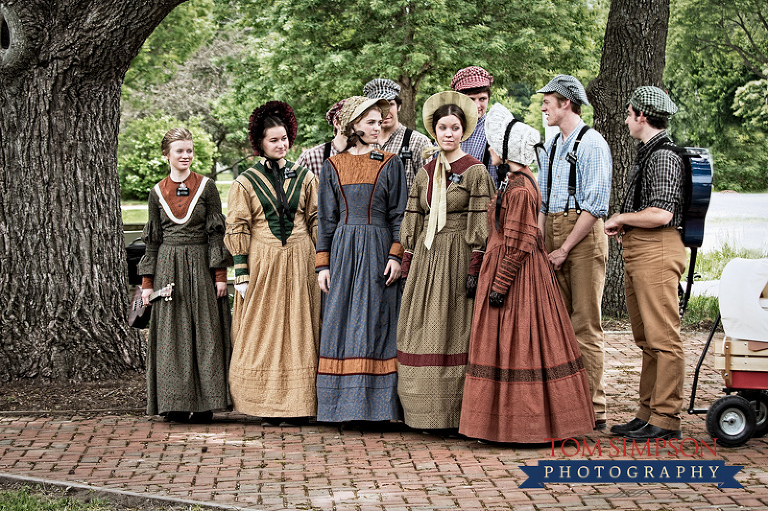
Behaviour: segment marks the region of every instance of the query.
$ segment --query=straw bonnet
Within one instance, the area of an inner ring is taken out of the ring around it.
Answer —
[[[427,99],[423,107],[423,121],[425,128],[433,139],[437,138],[432,126],[433,117],[436,110],[442,106],[450,104],[454,104],[461,108],[465,116],[466,124],[461,140],[461,143],[471,136],[475,129],[478,121],[477,114],[477,108],[473,100],[467,96],[461,93],[453,91],[446,91],[435,94]]]
[[[338,115],[339,123],[342,129],[346,129],[347,126],[355,121],[369,109],[374,106],[378,106],[381,111],[382,118],[385,118],[389,112],[390,106],[387,100],[380,98],[367,98],[363,96],[353,96],[344,100],[344,104]]]
[[[539,143],[541,138],[538,130],[519,121],[515,122],[513,114],[502,104],[496,103],[491,107],[486,115],[485,126],[485,134],[489,145],[501,158],[527,166],[536,158],[535,146]],[[506,153],[504,144],[506,134]]]

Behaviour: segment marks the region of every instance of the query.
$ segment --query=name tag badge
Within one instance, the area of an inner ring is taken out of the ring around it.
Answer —
[[[295,170],[286,170],[284,173],[284,179],[289,179],[294,178],[298,175],[297,174]]]
[[[448,177],[449,180],[455,184],[459,184],[462,180],[463,176],[458,174],[452,173],[450,173]]]
[[[189,193],[189,188],[183,185],[181,185],[177,187],[176,192],[176,196],[183,197],[189,196],[190,192]]]
[[[572,151],[570,151],[566,154],[565,159],[566,161],[571,164],[575,164],[577,161],[577,155]]]
[[[376,151],[372,151],[370,155],[370,159],[379,161],[383,161],[384,157],[384,154],[380,152]]]
[[[400,153],[400,158],[404,160],[413,158],[412,153],[412,152],[408,146],[404,147],[402,147]]]

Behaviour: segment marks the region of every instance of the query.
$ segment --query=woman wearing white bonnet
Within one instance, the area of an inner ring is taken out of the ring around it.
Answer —
[[[467,436],[500,442],[539,443],[548,438],[575,437],[593,432],[594,416],[586,375],[575,335],[544,247],[544,241],[537,225],[537,214],[541,200],[540,193],[528,165],[534,160],[540,136],[537,130],[519,121],[501,104],[495,104],[486,115],[485,129],[492,163],[499,166],[499,178],[507,174],[495,200],[491,201],[488,212],[491,229],[477,287],[459,432]]]

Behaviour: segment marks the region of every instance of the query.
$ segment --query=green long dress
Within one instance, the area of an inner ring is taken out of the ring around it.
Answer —
[[[225,219],[222,214],[220,197],[213,181],[203,178],[185,218],[176,218],[164,202],[158,185],[149,193],[148,218],[142,237],[148,248],[137,269],[141,275],[153,275],[155,291],[173,282],[172,301],[159,300],[152,305],[147,360],[147,413],[153,415],[176,411],[198,412],[231,408],[227,379],[231,349],[230,332],[231,316],[228,297],[217,299],[212,270],[233,265],[232,258],[224,245]]]

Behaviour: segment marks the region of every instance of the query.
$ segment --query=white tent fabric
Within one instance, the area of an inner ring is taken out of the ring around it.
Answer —
[[[735,258],[727,264],[722,273],[719,286],[719,306],[723,325],[726,335],[733,339],[768,342],[768,298],[766,290],[768,285],[768,259],[747,259]]]

